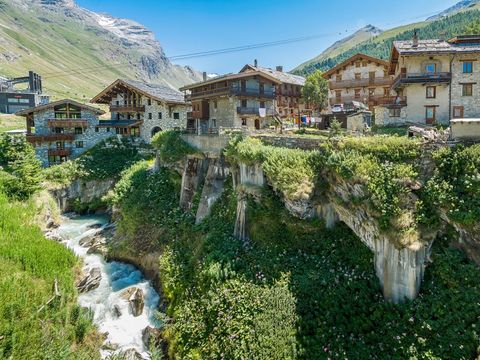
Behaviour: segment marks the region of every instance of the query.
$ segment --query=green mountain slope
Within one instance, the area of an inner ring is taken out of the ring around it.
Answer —
[[[382,33],[382,30],[371,25],[367,25],[353,34],[347,37],[336,42],[316,57],[298,66],[295,70],[300,70],[304,68],[308,67],[312,64],[318,63],[326,59],[337,56],[348,50],[353,47],[369,39]]]
[[[129,20],[112,18],[107,15],[100,15],[81,8],[70,0],[0,0],[0,77],[25,76],[28,70],[33,70],[42,75],[45,91],[57,97],[71,97],[80,100],[91,97],[118,77],[125,77],[146,80],[156,83],[162,83],[177,87],[198,80],[200,76],[190,68],[173,65],[165,56],[162,49],[152,33],[141,25]]]
[[[428,21],[416,23],[392,29],[384,32],[379,35],[355,45],[340,54],[333,56],[323,57],[320,61],[312,62],[307,62],[307,66],[299,66],[291,72],[301,75],[307,75],[318,69],[323,70],[327,70],[354,55],[357,53],[362,53],[383,59],[388,59],[390,55],[391,47],[392,42],[398,40],[408,40],[412,38],[414,29],[419,29],[419,35],[420,39],[436,38],[443,36],[447,38],[455,36],[462,33],[467,25],[480,18],[480,10],[471,10],[467,11],[461,11],[453,15],[441,18],[434,21]]]

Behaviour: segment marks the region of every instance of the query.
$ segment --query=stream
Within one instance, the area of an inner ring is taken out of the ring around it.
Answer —
[[[69,218],[65,217],[58,231],[67,246],[74,251],[76,255],[83,259],[84,269],[99,268],[102,276],[99,287],[95,289],[80,295],[78,301],[80,306],[90,308],[94,314],[94,322],[98,328],[99,332],[108,334],[105,344],[113,344],[116,349],[112,350],[103,349],[101,353],[103,360],[114,354],[118,354],[130,349],[134,349],[145,359],[150,359],[150,355],[142,339],[142,331],[147,327],[159,327],[159,323],[155,318],[159,302],[159,296],[149,281],[145,279],[141,271],[131,265],[118,262],[106,262],[102,255],[94,254],[87,254],[88,249],[79,245],[80,240],[92,234],[97,230],[91,227],[105,226],[109,220],[105,217],[99,216],[80,216]],[[131,312],[128,301],[120,296],[125,290],[134,287],[143,290],[145,304],[143,312],[140,316],[135,317]],[[120,316],[114,310],[115,305],[120,311]]]

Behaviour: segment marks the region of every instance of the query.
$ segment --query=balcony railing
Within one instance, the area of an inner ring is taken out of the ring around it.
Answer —
[[[259,116],[260,114],[260,109],[256,107],[237,107],[237,113],[240,115],[254,115]],[[275,113],[274,109],[266,109],[266,116],[273,116],[276,114]]]
[[[380,105],[386,106],[388,105],[407,106],[407,97],[401,96],[383,96],[379,95],[367,96],[361,96],[357,97],[352,95],[353,96],[346,96],[331,98],[330,101],[330,105],[332,106],[336,104],[342,104],[353,101],[361,102],[367,105],[371,105],[375,106]]]
[[[83,119],[50,119],[52,120],[48,120],[48,126],[51,127],[87,127],[88,125],[88,121]]]
[[[330,81],[330,89],[334,89],[349,88],[357,87],[380,86],[391,86],[393,79],[390,77],[375,77],[377,78],[354,79],[345,80],[337,81],[334,80]]]
[[[130,113],[145,112],[145,106],[143,105],[128,104],[126,105],[111,105],[110,108],[110,112],[115,113]]]
[[[194,119],[192,110],[191,112],[187,112],[187,120],[192,120]]]
[[[218,135],[219,133],[219,128],[217,127],[212,127],[208,128],[204,127],[199,127],[198,129],[194,127],[187,127],[185,131],[186,133],[191,134],[210,135]]]
[[[427,83],[449,83],[451,80],[451,72],[438,72],[436,73],[402,73],[396,77],[393,83],[392,87],[397,88],[404,84]]]
[[[261,91],[257,88],[242,88],[234,87],[228,86],[230,87],[224,87],[194,92],[185,96],[185,101],[190,101],[196,99],[212,96],[231,95],[251,97],[256,97],[270,99],[275,99],[275,91]]]
[[[73,141],[76,137],[72,134],[53,134],[37,135],[27,134],[26,138],[28,142],[33,143],[45,142],[66,141]]]
[[[51,156],[70,156],[72,152],[73,151],[69,148],[59,148],[55,149],[48,149],[48,155]]]

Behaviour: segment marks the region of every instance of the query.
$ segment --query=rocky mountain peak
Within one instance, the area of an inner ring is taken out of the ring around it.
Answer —
[[[441,18],[446,16],[451,15],[459,11],[475,6],[475,5],[480,3],[480,0],[462,0],[451,7],[443,11],[438,14],[428,18],[427,20],[437,20]]]
[[[35,0],[40,4],[46,6],[50,6],[75,7],[76,5],[75,1],[73,0]]]
[[[381,29],[373,25],[369,24],[358,30],[358,32],[366,32],[370,33],[375,36],[378,35],[383,32]]]

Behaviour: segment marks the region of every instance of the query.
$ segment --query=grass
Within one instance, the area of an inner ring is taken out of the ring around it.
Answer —
[[[39,210],[33,200],[25,202],[9,202],[5,196],[0,193],[0,358],[11,359],[94,359],[99,358],[99,339],[93,327],[90,315],[76,305],[77,296],[74,281],[75,272],[79,264],[73,253],[61,244],[46,239],[34,220]],[[53,284],[57,281],[61,296],[42,308],[53,296]]]
[[[13,130],[22,129],[26,129],[25,119],[22,117],[11,115],[0,114],[0,133],[4,133],[4,132]]]

